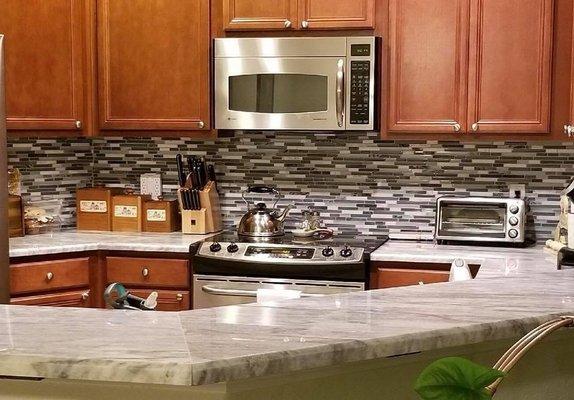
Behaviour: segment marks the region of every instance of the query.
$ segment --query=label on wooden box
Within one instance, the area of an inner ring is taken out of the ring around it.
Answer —
[[[166,210],[160,209],[149,209],[148,208],[146,217],[147,221],[154,222],[163,222],[167,221],[167,215]]]
[[[116,205],[114,209],[114,216],[116,217],[129,218],[137,218],[138,216],[138,207],[136,206],[122,205]]]
[[[106,201],[81,200],[83,201],[80,201],[80,210],[81,212],[92,213],[105,213],[108,211],[107,208],[107,201]]]

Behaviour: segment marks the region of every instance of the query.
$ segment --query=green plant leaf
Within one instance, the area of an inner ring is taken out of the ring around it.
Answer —
[[[466,359],[458,357],[448,357],[436,361],[429,365],[420,375],[415,384],[415,390],[423,400],[489,400],[493,397],[484,389],[498,379],[504,377],[503,372],[474,363]]]

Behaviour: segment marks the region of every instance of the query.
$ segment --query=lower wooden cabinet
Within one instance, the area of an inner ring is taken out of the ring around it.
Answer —
[[[91,307],[92,302],[91,301],[90,292],[89,288],[84,290],[55,293],[18,297],[12,298],[10,302],[15,305],[53,306],[58,307]]]
[[[186,290],[179,291],[165,290],[155,290],[158,294],[158,303],[156,309],[158,311],[180,311],[189,310],[191,306],[190,298],[191,299],[190,291]],[[132,294],[142,298],[147,298],[153,290],[147,289],[128,289]]]
[[[10,266],[10,291],[12,295],[21,295],[29,293],[35,293],[61,290],[75,288],[83,288],[89,286],[89,257],[76,258],[57,260],[52,260],[14,264]]]
[[[190,284],[189,260],[185,259],[168,259],[154,258],[132,257],[106,257],[107,273],[107,279],[109,283],[118,282],[126,286],[160,288],[188,288]]]

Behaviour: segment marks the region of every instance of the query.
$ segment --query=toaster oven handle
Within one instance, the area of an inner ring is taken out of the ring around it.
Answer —
[[[343,127],[344,119],[344,59],[339,59],[337,63],[336,88],[336,104],[337,122],[339,127]]]

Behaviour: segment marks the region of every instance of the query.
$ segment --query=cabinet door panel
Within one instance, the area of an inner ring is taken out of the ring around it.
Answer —
[[[41,306],[64,307],[91,307],[90,296],[90,291],[86,289],[82,291],[67,292],[21,297],[11,298],[10,303],[14,305],[28,305]]]
[[[209,129],[209,0],[103,0],[98,2],[98,25],[100,126],[104,129],[167,130],[173,129],[182,130]]]
[[[300,20],[306,22],[304,29],[349,29],[353,28],[374,29],[375,25],[375,0],[299,0],[299,6]]]
[[[0,0],[0,32],[5,35],[6,55],[6,93],[7,125],[9,129],[30,129],[46,130],[50,129],[77,130],[81,128],[76,121],[82,121],[85,101],[84,96],[84,42],[85,36],[84,2],[80,0]]]
[[[189,288],[191,283],[190,278],[189,260],[173,259],[160,259],[129,257],[106,257],[107,271],[107,278],[110,283],[115,282],[140,287],[150,287],[154,288],[165,287],[174,287]]]
[[[159,294],[158,295],[156,311],[183,311],[191,309],[190,302],[190,292],[186,291],[154,290]],[[153,289],[129,289],[129,292],[141,298],[146,298],[154,291]]]
[[[390,85],[388,123],[389,130],[396,132],[422,132],[451,133],[465,129],[467,88],[468,42],[468,0],[390,0]],[[455,129],[458,123],[461,128]]]
[[[381,289],[395,287],[409,286],[423,284],[429,284],[449,281],[449,271],[423,270],[414,270],[387,268],[378,268],[376,274],[376,288]]]
[[[469,100],[468,121],[473,131],[482,132],[509,132],[544,133],[549,131],[550,110],[551,66],[553,19],[553,0],[471,0],[470,64],[469,69]]]
[[[14,295],[26,293],[60,290],[68,288],[89,286],[89,258],[81,258],[14,264],[10,266],[10,292]]]
[[[223,14],[225,30],[280,30],[293,29],[298,26],[297,13],[297,0],[223,0]]]

